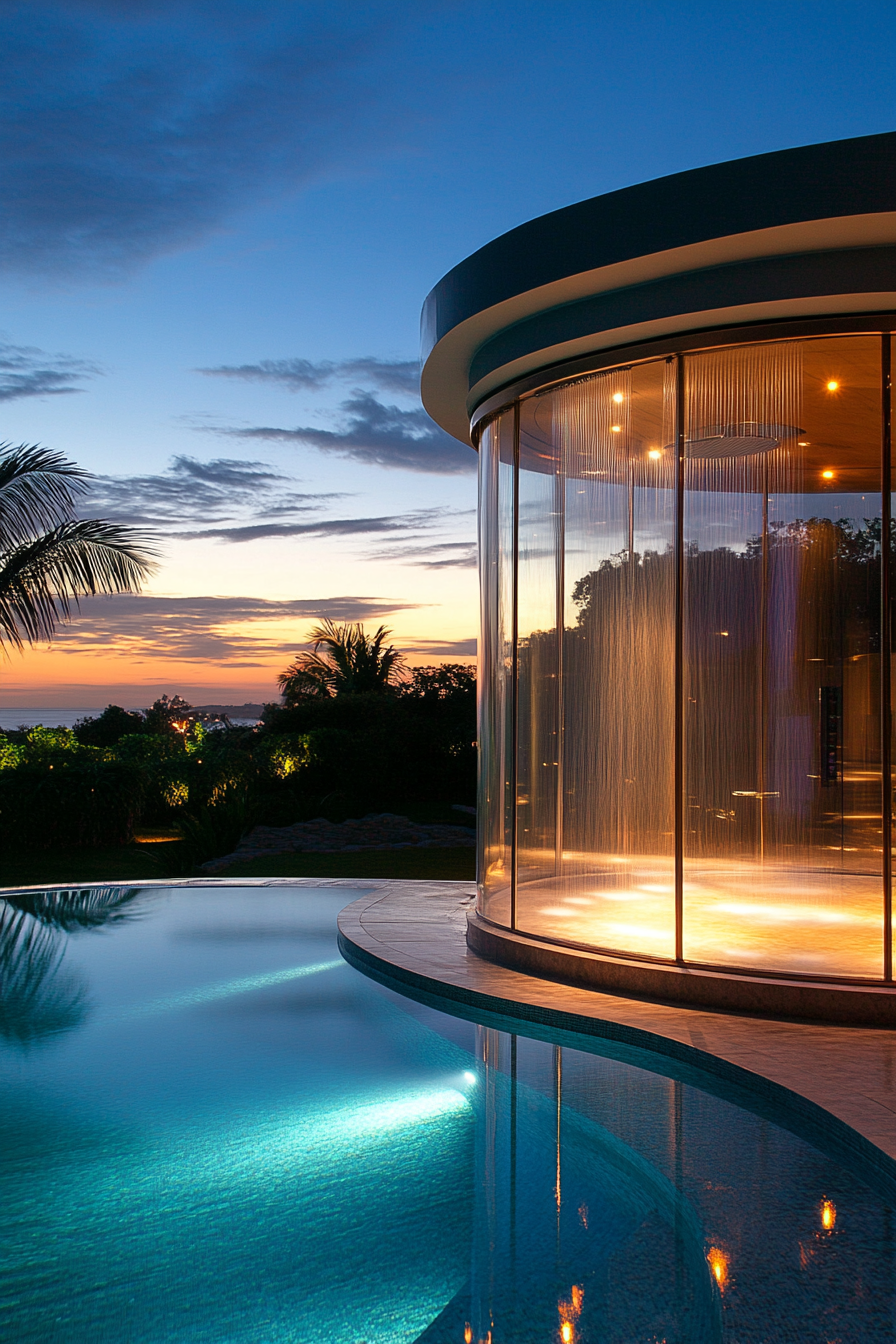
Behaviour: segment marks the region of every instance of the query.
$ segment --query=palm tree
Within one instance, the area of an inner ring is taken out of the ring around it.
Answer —
[[[404,669],[404,658],[393,646],[383,647],[391,630],[381,625],[371,637],[360,624],[338,625],[328,619],[310,631],[313,652],[300,655],[278,678],[285,703],[291,705],[306,698],[323,698],[346,693],[373,692],[384,693],[398,682]]]
[[[56,452],[36,445],[14,446],[0,443],[0,646],[17,648],[52,638],[58,625],[68,620],[83,596],[137,591],[154,568],[154,554],[146,536],[126,526],[97,519],[77,519],[76,501],[88,488],[89,474]]]

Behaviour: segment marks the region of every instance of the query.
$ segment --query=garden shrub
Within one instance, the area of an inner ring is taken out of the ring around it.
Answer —
[[[142,714],[110,704],[97,716],[80,719],[75,723],[73,731],[79,742],[85,745],[100,747],[113,747],[124,737],[144,731],[144,719]]]
[[[11,741],[4,735],[0,735],[0,770],[14,769],[22,760],[24,753],[24,746]]]
[[[62,763],[21,762],[15,769],[0,771],[0,842],[7,850],[119,846],[131,841],[144,804],[146,778],[139,768],[121,763],[92,759],[80,759],[74,754],[70,761]]]

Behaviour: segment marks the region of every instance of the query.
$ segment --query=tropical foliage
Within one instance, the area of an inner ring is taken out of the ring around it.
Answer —
[[[79,497],[88,489],[89,475],[58,453],[39,446],[1,444],[0,449],[0,644],[8,649],[52,638],[59,624],[69,620],[81,597],[102,594],[107,595],[138,590],[154,567],[153,551],[148,538],[131,528],[99,519],[78,519],[76,509]]]
[[[139,826],[178,828],[190,866],[233,850],[244,832],[258,823],[280,826],[325,813],[337,817],[423,805],[471,804],[475,793],[475,674],[460,663],[407,670],[382,629],[370,637],[349,627],[330,627],[337,650],[321,691],[266,707],[262,723],[255,728],[209,722],[179,696],[164,696],[142,714],[111,706],[69,729],[38,726],[0,736],[0,847],[7,850],[118,846],[130,842]]]
[[[361,624],[338,624],[327,620],[310,631],[312,651],[300,655],[278,678],[285,705],[293,705],[307,698],[326,698],[345,694],[376,693],[381,694],[393,689],[400,680],[404,669],[404,657],[391,645],[385,645],[391,630],[381,625],[373,635],[368,635]]]

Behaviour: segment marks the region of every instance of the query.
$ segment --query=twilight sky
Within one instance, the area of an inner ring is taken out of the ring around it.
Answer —
[[[0,440],[47,443],[98,475],[85,512],[148,524],[162,537],[163,564],[144,596],[84,602],[81,615],[51,647],[13,656],[0,670],[0,705],[144,705],[164,690],[201,700],[274,699],[276,676],[320,616],[388,623],[416,663],[469,657],[476,651],[475,457],[428,421],[416,395],[419,306],[445,270],[484,242],[536,214],[641,180],[747,154],[892,129],[896,123],[896,4],[883,0],[850,6],[819,0],[605,0],[300,3],[289,0],[1,0],[4,79],[0,87]]]

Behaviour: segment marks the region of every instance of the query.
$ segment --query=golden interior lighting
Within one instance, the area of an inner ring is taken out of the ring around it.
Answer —
[[[471,1325],[467,1323],[464,1330],[464,1344],[472,1344],[472,1330]]]
[[[652,460],[659,460],[662,456],[661,451],[657,449],[653,449],[648,452],[648,457]]]
[[[729,1265],[728,1258],[720,1247],[711,1247],[707,1254],[707,1260],[712,1274],[721,1292],[724,1292],[728,1283],[729,1273]]]
[[[826,470],[821,473],[823,479],[828,480],[834,479],[835,473],[831,470]]]
[[[612,425],[611,428],[612,432],[619,433],[622,427],[619,425]]]
[[[617,392],[613,394],[612,399],[614,403],[619,404],[623,403],[624,397],[621,392]]]
[[[832,1230],[836,1221],[836,1209],[833,1203],[828,1199],[822,1201],[821,1210],[821,1220],[823,1229],[828,1232]]]
[[[826,390],[832,393],[838,391],[840,386],[839,381],[832,379],[826,383]]]
[[[798,446],[803,447],[810,446],[810,441],[798,441]]]

